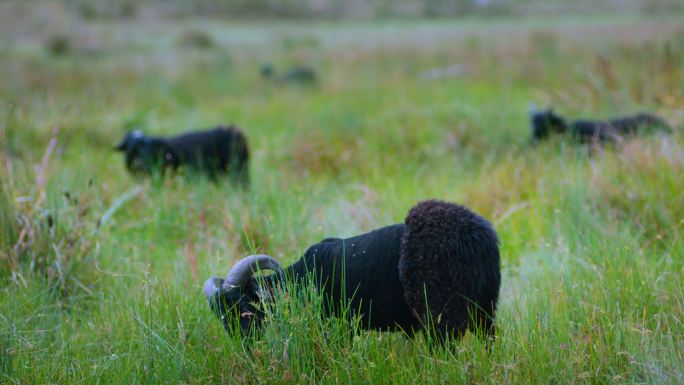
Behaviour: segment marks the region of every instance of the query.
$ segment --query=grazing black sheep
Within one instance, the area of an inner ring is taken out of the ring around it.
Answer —
[[[348,239],[328,238],[310,247],[299,261],[284,269],[272,257],[265,255],[252,255],[237,262],[224,279],[215,277],[205,281],[204,292],[212,309],[222,320],[227,331],[234,330],[231,326],[239,322],[240,331],[244,336],[259,328],[265,315],[261,307],[264,301],[274,300],[271,289],[287,279],[299,288],[306,284],[308,277],[323,297],[324,314],[339,315],[340,306],[347,308],[353,316],[359,316],[363,329],[402,330],[411,333],[429,326],[441,340],[447,335],[459,337],[467,330],[479,329],[488,336],[494,336],[494,319],[500,284],[499,246],[496,233],[488,221],[462,206],[437,200],[427,200],[419,203],[411,209],[403,223],[385,227]],[[256,279],[252,274],[259,269],[270,269],[277,273]]]
[[[549,108],[541,111],[530,111],[530,117],[532,132],[532,140],[535,142],[545,139],[552,134],[566,133],[569,128],[565,119],[554,113],[553,109]]]
[[[280,83],[288,83],[311,84],[317,83],[317,77],[315,71],[309,67],[299,66],[292,68],[283,74],[277,76],[272,65],[266,64],[261,66],[261,76],[265,79],[272,79]]]
[[[125,161],[127,169],[134,174],[145,174],[149,175],[156,171],[163,174],[166,169],[175,170],[182,166],[206,173],[212,178],[222,175],[227,175],[244,184],[248,183],[248,171],[249,153],[246,139],[241,130],[233,125],[228,127],[219,127],[205,131],[191,132],[168,138],[146,136],[139,130],[129,132],[114,149],[125,153]]]
[[[616,142],[627,136],[632,136],[647,129],[663,130],[668,132],[671,130],[668,124],[660,118],[652,114],[644,113],[621,117],[609,120],[576,120],[568,122],[549,108],[541,111],[533,111],[530,115],[532,134],[532,140],[536,142],[546,138],[550,135],[560,133],[568,133],[581,143]]]

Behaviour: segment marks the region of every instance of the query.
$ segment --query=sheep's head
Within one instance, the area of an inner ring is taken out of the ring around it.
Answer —
[[[256,271],[270,269],[282,275],[282,269],[277,261],[268,255],[251,255],[237,262],[228,273],[225,279],[214,277],[207,280],[204,286],[204,293],[212,310],[222,321],[224,327],[227,331],[236,330],[237,324],[242,335],[246,336],[261,326],[264,315],[259,303],[270,296],[268,290],[264,290],[259,284],[259,280],[253,276]]]
[[[554,112],[552,108],[548,108],[540,111],[531,111],[530,116],[532,132],[532,140],[536,142],[547,137],[549,134],[558,133],[562,133],[566,131],[567,127],[565,120]]]
[[[151,174],[154,168],[162,170],[169,166],[177,166],[178,162],[178,158],[167,144],[160,140],[155,138],[146,137],[140,130],[129,131],[124,138],[114,149],[125,154],[125,160],[127,169],[135,174]]]
[[[149,141],[140,130],[135,130],[127,133],[123,139],[115,148],[116,151],[123,152],[125,156],[126,167],[133,173],[150,173],[150,156]]]
[[[127,152],[138,146],[143,142],[145,137],[141,130],[135,130],[133,131],[129,131],[120,143],[116,145],[114,149],[121,152]]]

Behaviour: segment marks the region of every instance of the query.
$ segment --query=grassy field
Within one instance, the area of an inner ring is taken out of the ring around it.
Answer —
[[[60,38],[38,23],[0,39],[0,384],[319,384],[684,383],[684,135],[684,32],[680,16],[595,16],[579,18],[476,19],[361,23],[227,23],[198,20],[100,21],[62,20]],[[287,300],[251,350],[225,333],[206,305],[200,286],[210,275],[223,275],[236,260],[255,251],[268,253],[287,263],[297,259],[309,245],[329,236],[349,236],[400,221],[417,201],[438,198],[462,203],[493,221],[501,240],[503,282],[497,320],[500,336],[489,353],[471,334],[443,349],[397,333],[359,333],[351,340],[345,337],[350,326],[337,319],[322,319],[314,306]],[[158,184],[130,177],[113,146],[131,127],[156,135],[230,123],[243,127],[252,148],[251,187],[245,191],[194,176],[170,178]],[[529,103],[553,104],[560,113],[576,117],[604,117],[644,110],[660,113],[675,127],[673,135],[644,137],[593,151],[559,140],[531,147],[527,113]],[[259,79],[259,66],[268,61],[280,69],[303,62],[317,69],[321,82],[317,87],[278,86]],[[425,71],[458,65],[458,75],[430,80]]]

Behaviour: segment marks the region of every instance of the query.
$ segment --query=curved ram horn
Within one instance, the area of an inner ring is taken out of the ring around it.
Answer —
[[[282,269],[279,263],[273,257],[262,254],[250,255],[238,261],[228,273],[224,282],[223,283],[223,289],[227,290],[233,287],[241,287],[250,279],[257,270],[263,270],[268,269],[273,270],[279,273],[282,273]]]

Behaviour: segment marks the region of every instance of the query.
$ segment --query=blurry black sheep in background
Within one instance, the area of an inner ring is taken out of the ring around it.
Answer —
[[[670,133],[671,129],[664,120],[652,114],[644,113],[635,114],[608,120],[575,120],[569,122],[555,113],[552,108],[539,111],[531,111],[530,116],[533,142],[537,142],[554,134],[569,134],[575,139],[582,143],[613,142],[620,142],[624,137],[633,136],[651,130],[658,130]]]
[[[328,238],[310,247],[301,259],[283,270],[275,259],[266,255],[251,255],[237,262],[224,279],[215,277],[207,280],[204,286],[204,292],[212,310],[221,318],[227,331],[247,335],[259,329],[264,318],[263,303],[274,300],[272,289],[287,280],[299,289],[305,286],[308,277],[323,297],[324,315],[339,315],[342,307],[348,309],[350,316],[360,316],[361,328],[381,330],[403,330],[410,333],[429,327],[441,341],[446,336],[460,337],[467,330],[478,330],[490,337],[494,335],[494,319],[500,284],[500,260],[497,234],[488,221],[462,206],[437,200],[427,200],[419,203],[411,209],[403,223],[385,227],[348,239]],[[254,278],[254,272],[260,269],[270,269],[277,273],[264,277]]]
[[[199,172],[205,173],[213,179],[219,176],[228,176],[245,186],[248,182],[248,173],[249,153],[247,141],[241,130],[233,125],[228,127],[219,127],[205,131],[191,132],[168,138],[146,136],[139,130],[129,132],[115,148],[125,154],[125,161],[127,169],[133,174],[144,174],[149,175],[155,173],[163,174],[167,169],[176,170],[181,167],[186,167]]]
[[[283,74],[281,75],[276,75],[273,65],[265,64],[261,66],[261,76],[265,79],[272,79],[280,83],[288,83],[311,84],[317,83],[317,77],[315,71],[309,67],[299,66],[292,68]]]

